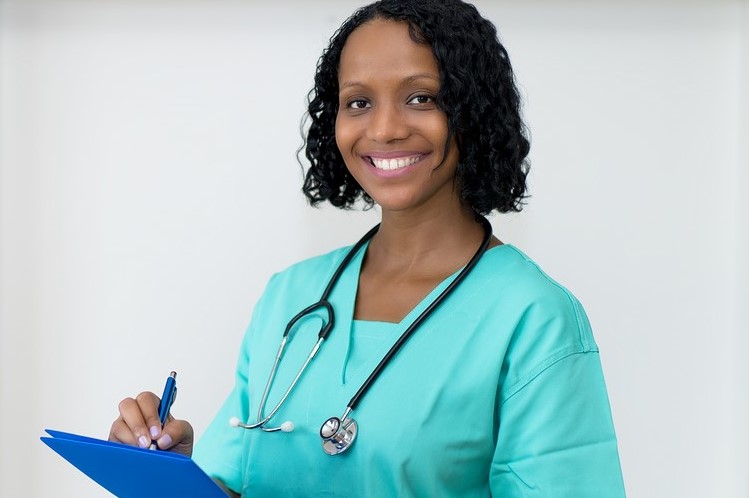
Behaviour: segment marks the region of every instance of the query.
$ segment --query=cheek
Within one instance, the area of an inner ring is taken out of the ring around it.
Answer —
[[[355,142],[355,138],[350,125],[347,124],[345,118],[343,119],[337,119],[335,126],[335,141],[344,164],[347,170],[352,174],[352,166],[354,159],[354,155],[352,151]]]
[[[436,126],[431,130],[430,137],[430,141],[432,142],[433,146],[439,153],[442,157],[443,160],[449,163],[457,162],[457,154],[458,156],[457,143],[454,136],[452,137],[448,146],[448,130],[446,126]]]
[[[423,136],[436,148],[444,151],[444,145],[447,141],[448,135],[448,125],[445,116],[440,114],[433,116],[428,120],[425,120],[420,123],[420,129]],[[437,148],[437,144],[441,144],[441,146]]]
[[[351,142],[351,133],[350,126],[347,126],[345,118],[339,116],[336,120],[335,127],[335,135],[336,143],[342,155],[345,157],[350,154]]]
[[[435,139],[442,143],[447,143],[448,135],[448,128],[446,120],[441,120],[433,125],[433,135]]]

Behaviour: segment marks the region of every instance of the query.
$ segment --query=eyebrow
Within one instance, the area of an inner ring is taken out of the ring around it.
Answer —
[[[402,85],[406,85],[411,84],[421,79],[427,79],[438,82],[441,80],[432,73],[419,73],[417,74],[411,75],[403,79]],[[339,91],[349,87],[360,86],[367,86],[367,85],[358,81],[347,81],[339,86]]]

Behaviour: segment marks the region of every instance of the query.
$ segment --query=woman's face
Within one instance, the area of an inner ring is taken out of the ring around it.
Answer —
[[[362,25],[351,33],[342,51],[339,68],[339,108],[336,121],[336,142],[349,171],[366,192],[386,211],[444,209],[450,202],[459,204],[454,181],[458,158],[457,146],[452,139],[445,155],[448,130],[446,116],[434,103],[440,87],[439,69],[430,47],[413,41],[406,23],[376,19]]]

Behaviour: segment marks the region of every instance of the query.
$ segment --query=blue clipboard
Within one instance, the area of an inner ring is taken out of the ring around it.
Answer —
[[[49,447],[93,480],[116,496],[122,498],[227,498],[226,493],[188,457],[170,452],[145,449],[58,431],[47,429],[49,436],[39,438]]]

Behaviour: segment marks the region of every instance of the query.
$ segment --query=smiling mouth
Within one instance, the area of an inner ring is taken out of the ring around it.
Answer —
[[[419,154],[417,155],[395,158],[376,158],[368,155],[368,159],[375,168],[382,170],[394,170],[401,169],[414,164],[422,159],[426,154]]]

